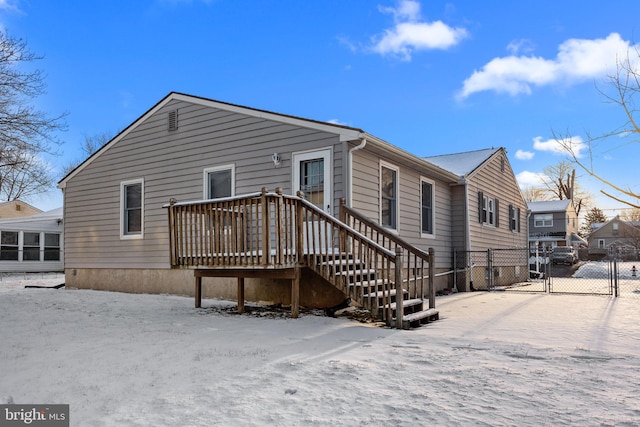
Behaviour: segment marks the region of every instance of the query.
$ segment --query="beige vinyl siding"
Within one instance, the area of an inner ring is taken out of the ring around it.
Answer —
[[[473,173],[468,182],[469,189],[468,193],[469,205],[471,250],[485,250],[489,248],[513,248],[517,247],[526,248],[528,244],[528,229],[526,215],[526,205],[521,195],[516,179],[504,154],[500,151]],[[478,191],[483,192],[485,196],[499,200],[498,212],[499,220],[497,227],[480,223],[478,217]],[[509,225],[509,208],[510,204],[520,209],[520,233],[511,231]],[[504,171],[501,171],[501,157],[504,157]]]
[[[452,245],[455,250],[465,250],[467,244],[466,240],[467,218],[467,214],[465,199],[465,185],[456,185],[451,187],[452,199],[451,219],[452,221]],[[470,221],[477,220],[477,211],[472,211],[470,214]],[[469,196],[472,197],[476,197],[476,194]]]
[[[398,224],[397,234],[406,241],[424,250],[434,248],[436,252],[436,261],[437,267],[446,268],[450,267],[451,239],[451,202],[449,184],[433,178],[426,169],[421,171],[402,163],[402,159],[386,157],[382,157],[380,153],[366,149],[353,152],[352,179],[352,207],[378,223],[380,222],[380,201],[379,186],[380,162],[398,168],[399,189],[398,194],[399,201]],[[435,238],[421,237],[421,177],[434,181],[435,200],[434,211]]]
[[[271,191],[281,186],[286,194],[291,194],[291,152],[325,148],[333,149],[333,163],[334,207],[344,193],[342,189],[342,144],[337,136],[329,133],[249,116],[185,102],[173,101],[140,123],[124,137],[94,159],[67,182],[65,190],[65,243],[67,268],[168,268],[169,262],[167,212],[161,207],[172,198],[182,201],[202,199],[203,192],[203,169],[230,164],[235,164],[235,195],[258,192],[263,186]],[[120,182],[144,178],[144,238],[136,240],[120,240]],[[178,108],[178,129],[168,132],[168,112]],[[275,168],[270,156],[276,152],[280,154],[282,161],[280,168]]]

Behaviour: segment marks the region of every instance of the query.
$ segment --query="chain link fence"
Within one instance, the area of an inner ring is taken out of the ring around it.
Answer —
[[[600,295],[609,295],[627,297],[640,297],[640,253],[627,251],[623,255],[615,254],[598,261],[575,259],[559,256],[560,250],[556,255],[551,251],[531,251],[527,249],[490,249],[485,251],[455,251],[454,256],[454,275],[458,287],[471,290],[562,293]]]

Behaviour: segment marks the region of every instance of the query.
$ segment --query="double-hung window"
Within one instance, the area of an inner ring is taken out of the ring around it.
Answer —
[[[432,236],[435,234],[434,229],[434,182],[423,178],[421,180],[421,234],[424,236]]]
[[[0,260],[5,261],[19,261],[19,247],[18,232],[10,231],[2,231],[0,234]]]
[[[204,199],[212,199],[229,197],[234,195],[235,180],[234,165],[228,165],[205,169],[204,172]]]
[[[382,226],[386,227],[393,230],[398,230],[398,169],[385,165],[381,165],[380,170],[380,208],[381,222]]]
[[[144,183],[141,179],[139,180],[126,181],[121,183],[121,238],[141,238],[143,235],[144,209],[143,211]]]
[[[510,229],[511,231],[520,232],[520,208],[516,207],[512,205],[509,205],[509,217]]]
[[[60,261],[60,234],[54,233],[44,233],[44,261]]]
[[[486,195],[482,192],[478,192],[479,216],[479,222],[485,225],[489,225],[493,226],[498,227],[499,223],[499,202],[497,198],[493,198]]]
[[[23,261],[40,261],[40,232],[23,232]]]

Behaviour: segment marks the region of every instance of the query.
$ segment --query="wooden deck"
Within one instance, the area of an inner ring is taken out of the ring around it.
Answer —
[[[403,300],[429,297],[429,308],[435,308],[435,292],[433,288],[433,254],[413,247],[342,204],[340,221],[303,199],[301,192],[296,196],[283,195],[281,190],[271,193],[264,189],[259,193],[221,199],[167,204],[170,235],[171,268],[193,269],[195,281],[195,305],[200,308],[202,295],[202,277],[236,277],[238,281],[238,310],[244,311],[244,282],[246,278],[270,278],[291,280],[292,292],[291,309],[292,318],[299,315],[299,295],[301,268],[308,268],[363,306],[378,314],[385,322],[403,328]]]

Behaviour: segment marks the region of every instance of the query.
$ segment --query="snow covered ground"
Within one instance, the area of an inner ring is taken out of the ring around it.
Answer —
[[[24,289],[24,285],[54,285],[62,282],[62,276],[2,276],[0,284],[0,403],[69,403],[72,426],[380,426],[461,425],[522,426],[569,425],[592,426],[640,426],[640,298],[599,296],[477,292],[438,297],[437,304],[442,319],[416,330],[402,331],[342,318],[328,318],[314,312],[303,312],[301,319],[288,319],[288,312],[255,308],[243,315],[234,314],[235,302],[204,300],[202,309],[193,308],[193,298],[161,295],[140,295],[68,289]]]

